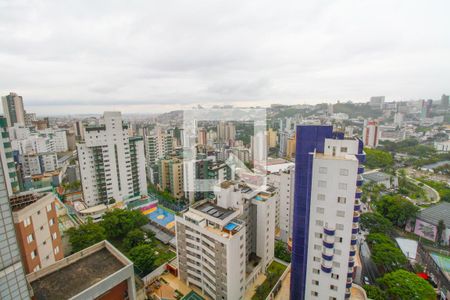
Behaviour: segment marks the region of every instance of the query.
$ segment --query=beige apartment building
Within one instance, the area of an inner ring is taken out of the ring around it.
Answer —
[[[62,241],[58,226],[58,222],[55,204],[55,196],[51,193],[40,194],[34,193],[21,193],[10,198],[10,202],[13,214],[13,219],[15,226],[20,250],[26,274],[33,272],[50,265],[64,257],[62,246]]]

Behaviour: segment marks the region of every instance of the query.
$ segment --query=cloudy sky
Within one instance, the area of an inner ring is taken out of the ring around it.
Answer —
[[[439,98],[442,93],[450,93],[450,1],[396,0],[314,1],[232,1],[199,0],[137,1],[44,1],[0,0],[0,91],[2,95],[15,91],[24,97],[26,109],[41,114],[93,113],[116,109],[130,113],[139,112],[146,113],[159,112],[202,104],[267,105],[271,103],[313,103],[342,100],[365,101],[372,95],[384,95],[390,100],[403,100],[425,98]]]

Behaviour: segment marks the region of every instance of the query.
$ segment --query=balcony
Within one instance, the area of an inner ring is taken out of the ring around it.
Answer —
[[[324,253],[322,253],[322,258],[327,261],[331,261],[333,259],[333,255],[327,255]]]
[[[358,188],[357,189],[355,194],[355,198],[357,199],[360,199],[362,196],[362,190]]]
[[[334,247],[334,243],[330,243],[325,241],[323,241],[323,245],[325,248],[332,249]]]
[[[365,153],[360,153],[362,154],[357,154],[355,155],[359,162],[360,163],[362,164],[363,163],[366,161],[366,157]]]
[[[352,272],[348,272],[347,274],[347,278],[352,278],[353,276],[353,270]]]
[[[352,250],[349,252],[349,256],[352,257],[354,257],[356,255],[356,251]]]
[[[348,266],[349,268],[353,268],[355,264],[355,262],[353,261],[349,261]]]
[[[360,219],[360,213],[358,212],[354,212],[353,217],[353,223],[358,223]]]
[[[356,173],[360,174],[363,174],[364,172],[364,166],[359,166],[358,168],[358,172]]]
[[[321,265],[321,270],[325,273],[329,273],[327,274],[331,273],[332,269],[332,267],[327,267],[323,265]]]
[[[324,228],[324,234],[328,235],[329,236],[334,236],[335,234],[335,230],[333,229],[329,229],[325,227]]]

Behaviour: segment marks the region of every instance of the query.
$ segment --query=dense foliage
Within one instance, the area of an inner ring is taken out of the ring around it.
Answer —
[[[365,166],[370,169],[376,169],[380,168],[383,169],[392,168],[394,163],[394,160],[392,156],[389,152],[378,149],[374,149],[366,148],[364,150],[366,154],[366,159]]]
[[[150,245],[146,244],[140,244],[129,251],[128,255],[135,265],[143,274],[147,274],[153,271],[155,267],[155,252],[154,248]]]
[[[275,261],[273,261],[268,268],[266,274],[266,280],[260,285],[256,288],[254,296],[253,295],[252,300],[265,300],[272,289],[275,285],[278,280],[281,276],[286,268],[286,266]]]
[[[385,195],[378,200],[375,205],[376,207],[376,211],[388,219],[395,225],[401,227],[405,226],[409,220],[414,220],[418,212],[419,208],[409,201],[405,199],[399,195]]]
[[[432,300],[436,299],[436,294],[432,286],[425,280],[413,273],[409,272],[405,270],[399,270],[386,274],[378,280],[378,282],[383,290],[385,291],[387,299],[409,299]]]
[[[388,236],[384,234],[380,233],[372,233],[367,236],[366,240],[371,249],[373,262],[377,265],[378,268],[384,272],[389,272],[403,268],[406,266],[407,260],[400,249],[396,245],[392,239]]]
[[[104,227],[107,233],[108,237],[113,238],[125,237],[131,230],[138,228],[148,223],[148,219],[138,210],[133,210],[115,209],[105,213],[103,216],[102,226]]]
[[[288,249],[286,244],[281,241],[275,241],[275,248],[274,253],[275,251],[275,257],[282,260],[287,262],[291,262],[291,254]]]
[[[368,298],[374,300],[385,300],[386,298],[384,291],[381,290],[378,286],[372,285],[364,285],[363,287],[366,292]]]
[[[86,224],[81,224],[78,228],[72,227],[67,232],[69,236],[69,241],[72,248],[72,252],[77,252],[90,246],[102,241],[106,239],[106,231],[103,226],[97,223],[93,223],[90,219]]]
[[[371,233],[381,233],[388,234],[392,231],[393,227],[392,222],[384,217],[380,214],[375,212],[368,212],[361,215],[360,222],[361,229],[365,231],[369,231]]]

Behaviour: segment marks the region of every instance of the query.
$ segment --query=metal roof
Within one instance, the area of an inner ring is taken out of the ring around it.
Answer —
[[[438,224],[439,220],[443,220],[447,228],[450,228],[450,203],[446,202],[443,202],[438,204],[422,210],[419,212],[417,218],[418,218],[431,224],[436,225]]]

